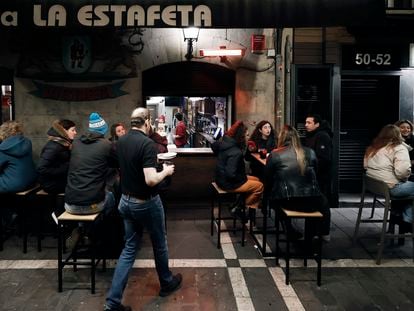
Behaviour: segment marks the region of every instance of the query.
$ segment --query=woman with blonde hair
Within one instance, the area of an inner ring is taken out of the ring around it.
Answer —
[[[23,136],[23,131],[22,124],[16,121],[7,121],[0,126],[0,193],[11,193],[26,190],[36,182],[37,175],[34,163],[32,157],[32,144],[30,140]]]
[[[301,145],[300,139],[297,130],[289,125],[285,125],[279,133],[278,142],[278,148],[272,151],[267,159],[266,170],[265,196],[269,201],[270,206],[281,207],[291,210],[306,212],[320,211],[323,215],[322,224],[320,229],[323,239],[327,241],[331,238],[329,237],[330,227],[330,210],[327,200],[320,191],[316,178],[317,160],[315,152],[311,149]],[[287,227],[288,233],[295,235],[293,228]]]
[[[411,173],[411,163],[408,150],[401,135],[400,130],[396,125],[388,124],[382,128],[380,132],[367,149],[364,158],[364,166],[367,176],[383,181],[389,186],[391,196],[401,198],[414,196],[414,182],[408,180]],[[399,225],[403,232],[407,232],[412,230],[411,224],[413,220],[411,206],[411,201],[409,201],[402,207],[402,221]]]

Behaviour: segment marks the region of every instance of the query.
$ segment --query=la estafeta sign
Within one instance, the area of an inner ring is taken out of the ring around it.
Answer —
[[[189,26],[223,28],[261,28],[315,26],[348,25],[368,25],[381,20],[385,15],[385,8],[384,1],[376,0],[89,0],[58,0],[54,1],[26,0],[0,0],[0,29],[6,29],[84,28],[94,28],[113,27],[117,28],[140,27],[185,27]]]
[[[166,26],[175,27],[186,27],[192,25],[198,27],[212,27],[212,22],[211,9],[205,5],[171,5],[164,7],[160,5],[151,5],[147,8],[137,5],[86,5],[78,8],[75,18],[75,22],[81,26],[90,27],[104,27],[108,26],[117,27],[153,27],[161,23]],[[38,4],[33,6],[33,25],[39,27],[64,27],[68,26],[68,18],[73,18],[73,16],[69,16],[65,6],[58,4],[48,7]],[[2,26],[13,27],[19,25],[19,11],[6,11],[1,13],[0,19]]]

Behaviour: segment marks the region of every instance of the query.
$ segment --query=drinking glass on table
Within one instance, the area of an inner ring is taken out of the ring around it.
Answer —
[[[259,154],[261,159],[266,159],[267,155],[267,151],[264,147],[263,149],[258,149]]]

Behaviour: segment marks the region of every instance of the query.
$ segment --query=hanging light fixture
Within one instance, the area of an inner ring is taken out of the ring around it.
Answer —
[[[185,57],[189,62],[193,57],[193,43],[194,41],[197,42],[199,34],[199,30],[201,29],[195,27],[191,27],[189,28],[183,28],[184,43],[186,40],[187,42],[187,54],[186,52]]]

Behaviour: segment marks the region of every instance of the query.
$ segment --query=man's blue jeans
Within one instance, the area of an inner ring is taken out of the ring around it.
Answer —
[[[405,198],[405,197],[410,198],[414,198],[414,182],[410,181],[405,181],[407,182],[403,182],[399,183],[389,190],[392,197]],[[412,206],[411,206],[413,202],[411,201],[407,205],[403,207],[403,211],[402,215],[404,221],[410,223],[413,221]]]
[[[128,274],[134,263],[143,231],[144,226],[146,228],[151,238],[156,267],[161,287],[167,286],[172,280],[172,275],[168,265],[168,250],[164,219],[164,209],[160,197],[158,195],[143,203],[132,197],[127,195],[122,195],[118,208],[124,222],[125,232],[125,245],[118,262],[115,270],[111,286],[106,301],[106,307],[113,308],[117,307],[121,302],[123,292],[128,280]]]
[[[65,206],[64,204],[65,210],[69,213],[79,215],[95,214],[103,211],[105,215],[108,215],[111,211],[115,209],[115,200],[114,196],[112,192],[106,191],[105,197],[104,201],[94,204],[84,206],[82,205],[71,205],[65,202]]]

